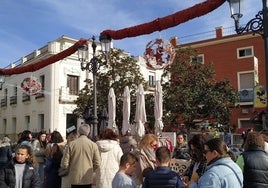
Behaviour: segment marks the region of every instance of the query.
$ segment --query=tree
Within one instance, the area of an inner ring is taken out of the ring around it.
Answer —
[[[190,61],[190,56],[196,56],[196,52],[192,49],[178,48],[175,59],[173,64],[164,71],[162,78],[169,78],[168,82],[165,82],[163,86],[164,115],[163,120],[166,125],[170,125],[178,122],[178,118],[185,124],[188,129],[195,124],[193,121],[199,119],[213,121],[224,125],[228,124],[231,111],[231,108],[235,106],[235,104],[238,100],[237,92],[227,79],[218,81],[214,79],[215,74],[212,63],[205,65],[194,61]]]
[[[131,95],[131,121],[133,121],[135,112],[135,103],[136,101],[135,92],[138,84],[142,83],[146,89],[147,87],[144,78],[140,72],[139,67],[136,60],[128,55],[129,54],[124,54],[122,50],[111,49],[109,58],[108,63],[100,67],[100,69],[97,74],[97,94],[98,108],[98,112],[108,108],[108,95],[110,87],[113,87],[116,97],[116,123],[121,131],[122,119],[122,108],[123,104],[122,97],[125,85],[129,87]],[[76,101],[77,107],[74,112],[77,116],[81,115],[85,118],[88,118],[88,109],[92,108],[93,104],[93,86],[91,80],[85,80],[86,85],[81,91],[80,89],[79,95]],[[103,56],[99,58],[104,58]]]

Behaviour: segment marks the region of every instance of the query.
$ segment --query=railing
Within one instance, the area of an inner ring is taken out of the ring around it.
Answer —
[[[23,93],[22,98],[22,102],[25,102],[30,101],[30,95],[29,95],[25,93]]]
[[[18,104],[17,103],[17,96],[11,96],[10,99],[10,105]]]
[[[7,105],[7,99],[5,98],[6,99],[1,99],[1,107],[6,107]]]

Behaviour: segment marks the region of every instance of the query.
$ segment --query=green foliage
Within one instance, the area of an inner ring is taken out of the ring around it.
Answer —
[[[133,58],[126,54],[122,54],[122,50],[111,49],[108,63],[100,67],[100,69],[97,74],[97,96],[98,110],[99,112],[104,109],[108,109],[108,95],[110,87],[113,87],[116,97],[116,123],[120,130],[121,129],[122,121],[122,111],[123,105],[122,96],[124,91],[124,87],[127,86],[129,87],[131,95],[131,121],[134,119],[136,98],[135,93],[137,85],[141,83],[144,85],[144,90],[147,87],[144,78],[140,72],[139,67],[137,63]],[[77,116],[80,115],[84,116],[88,108],[93,106],[93,95],[92,90],[93,86],[91,80],[86,80],[87,84],[80,92],[78,99],[74,102],[78,105],[74,112]],[[104,58],[103,56],[99,58]]]
[[[196,62],[191,62],[189,56],[195,56],[195,52],[191,49],[179,48],[177,50],[176,57],[172,65],[164,71],[162,78],[169,78],[169,81],[164,83],[163,88],[164,114],[163,120],[167,126],[176,123],[178,118],[182,119],[184,124],[189,128],[194,124],[194,120],[198,119],[215,121],[221,124],[229,124],[230,108],[234,106],[238,98],[236,90],[232,87],[227,79],[219,81],[216,81],[214,77],[215,73],[213,68],[213,64],[206,65]]]

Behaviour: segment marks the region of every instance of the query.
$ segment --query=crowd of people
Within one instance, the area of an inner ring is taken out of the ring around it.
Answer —
[[[104,129],[99,136],[99,139],[94,141],[89,138],[90,126],[86,124],[82,125],[68,133],[66,141],[58,131],[54,131],[49,134],[43,131],[39,132],[34,139],[31,131],[26,130],[19,134],[16,143],[12,143],[7,134],[0,142],[0,188],[10,187],[19,188],[86,188],[94,187],[99,188],[162,188],[168,187],[181,188],[242,188],[252,187],[261,188],[268,187],[268,155],[265,150],[267,143],[267,136],[261,134],[253,131],[249,131],[244,136],[243,151],[241,155],[237,157],[233,157],[225,142],[219,138],[211,138],[202,133],[193,135],[189,140],[186,140],[185,134],[180,132],[176,136],[176,144],[174,149],[160,144],[159,137],[154,134],[145,134],[138,143],[128,131],[123,137],[110,129]],[[170,165],[173,159],[190,161],[190,164],[181,175],[173,170]]]

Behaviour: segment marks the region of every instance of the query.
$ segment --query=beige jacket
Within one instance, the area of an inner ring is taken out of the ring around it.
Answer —
[[[62,165],[61,167],[65,169],[69,169],[69,173],[68,175],[70,183],[70,184],[75,185],[92,184],[93,182],[93,172],[99,170],[101,162],[100,154],[97,145],[92,141],[82,134],[80,137],[70,143],[62,159]]]

